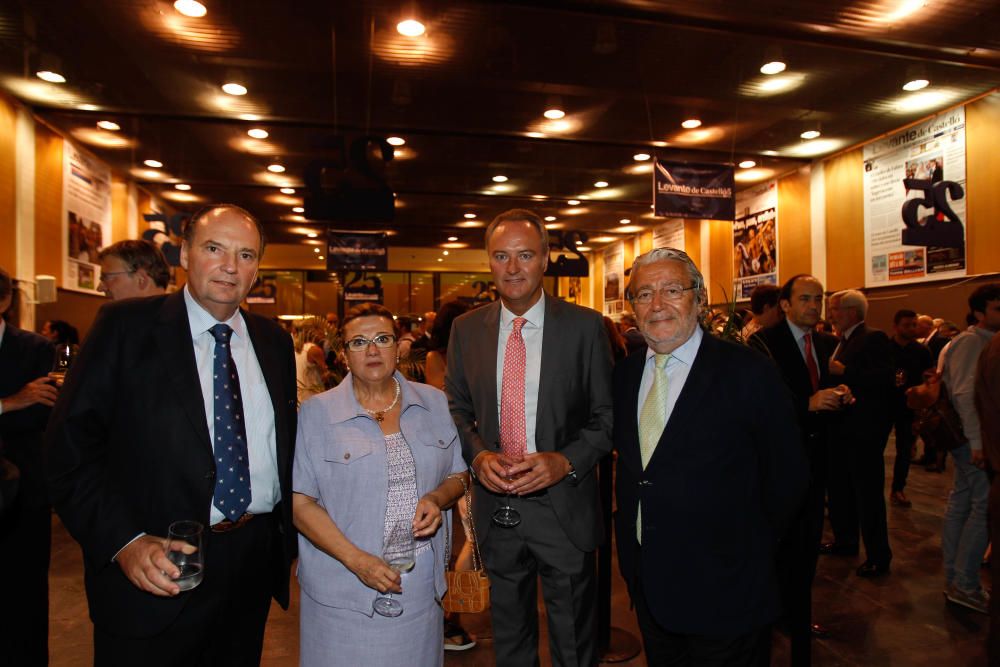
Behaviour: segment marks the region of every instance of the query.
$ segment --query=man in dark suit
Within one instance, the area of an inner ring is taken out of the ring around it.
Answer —
[[[454,322],[449,344],[445,387],[462,442],[464,455],[476,477],[474,519],[492,586],[491,612],[498,666],[538,665],[537,579],[540,575],[547,614],[553,665],[596,665],[595,551],[601,540],[602,532],[595,465],[611,449],[611,352],[600,313],[544,295],[542,281],[548,259],[547,231],[539,217],[529,210],[513,209],[498,216],[486,230],[486,248],[500,300],[463,315]],[[516,528],[492,524],[491,516],[507,502],[521,515]]]
[[[264,628],[272,596],[287,607],[289,569],[296,545],[290,514],[291,465],[296,421],[296,381],[291,338],[268,319],[238,309],[255,280],[264,244],[261,224],[245,210],[223,204],[197,212],[186,228],[180,256],[188,280],[184,290],[165,296],[115,302],[103,307],[63,388],[47,433],[50,481],[55,508],[84,553],[86,586],[95,639],[95,662],[102,665],[259,664]],[[204,579],[197,588],[182,593],[174,580],[180,572],[165,554],[164,537],[170,523],[193,519],[204,525]]]
[[[658,248],[635,259],[627,294],[650,350],[645,354],[633,354],[615,368],[615,446],[618,451],[616,537],[620,566],[635,607],[649,665],[768,665],[771,625],[780,608],[775,569],[775,547],[789,517],[796,512],[807,485],[807,468],[791,398],[774,366],[753,350],[702,333],[698,313],[707,300],[703,277],[688,256],[678,249]]]
[[[810,665],[811,660],[811,635],[824,635],[826,630],[811,622],[811,592],[823,530],[825,493],[828,462],[828,434],[829,416],[854,400],[846,384],[832,388],[827,365],[838,341],[834,336],[814,331],[822,316],[824,293],[822,284],[811,275],[801,274],[791,277],[780,289],[778,303],[786,320],[773,327],[760,330],[751,337],[750,344],[765,353],[774,363],[791,393],[802,438],[802,445],[809,462],[809,484],[805,501],[791,521],[779,545],[777,558],[785,625],[791,640],[791,663],[797,667]]]
[[[892,555],[888,539],[884,486],[884,451],[892,424],[891,400],[895,389],[890,340],[884,332],[867,326],[864,321],[868,302],[860,291],[844,290],[830,296],[830,315],[841,340],[829,364],[829,370],[834,379],[848,386],[857,402],[841,412],[831,425],[831,458],[829,489],[829,514],[835,542],[821,546],[823,553],[853,555],[858,553],[859,529],[865,544],[866,560],[857,570],[858,576],[873,577],[888,574]]]
[[[57,390],[48,377],[53,361],[52,342],[41,336],[13,326],[3,318],[11,308],[14,286],[9,274],[0,267],[0,461],[9,478],[19,474],[16,495],[0,515],[0,570],[5,576],[3,591],[4,603],[0,605],[0,663],[30,667],[48,664],[48,572],[50,559],[51,515],[43,467],[42,436],[50,410],[57,397]]]

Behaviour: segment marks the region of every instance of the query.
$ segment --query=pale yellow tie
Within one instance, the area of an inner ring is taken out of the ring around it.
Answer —
[[[653,382],[642,408],[639,418],[639,440],[641,461],[643,469],[647,466],[660,439],[666,424],[668,385],[668,380],[666,368],[670,358],[670,354],[655,354]],[[641,545],[641,503],[637,515],[636,531],[637,539]]]

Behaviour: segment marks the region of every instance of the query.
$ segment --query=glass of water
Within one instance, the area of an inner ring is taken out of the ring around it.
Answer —
[[[195,521],[185,520],[174,522],[169,526],[166,547],[166,554],[169,560],[179,569],[180,573],[174,580],[179,587],[181,591],[191,590],[201,583],[203,576],[203,525]],[[191,551],[190,547],[194,548],[193,552],[185,553]]]
[[[410,522],[401,522],[394,525],[384,546],[383,558],[390,568],[402,575],[412,570],[415,564],[415,545]],[[403,613],[403,606],[401,601],[392,597],[392,593],[378,594],[373,603],[373,610],[380,615],[388,617],[396,617]]]

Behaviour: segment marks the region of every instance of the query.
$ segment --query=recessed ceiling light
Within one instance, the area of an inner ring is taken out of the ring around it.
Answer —
[[[117,131],[121,129],[119,124],[112,121],[104,120],[97,122],[97,126],[102,129],[110,131]]]
[[[810,140],[817,138],[821,136],[821,132],[817,130],[808,130],[801,133],[800,135],[801,139]]]
[[[545,216],[544,220],[550,222],[554,221],[558,218],[556,216],[548,215],[550,216]]]
[[[325,258],[326,257],[322,255],[318,255],[317,259],[320,260],[324,260]]]
[[[624,218],[619,220],[619,224],[626,225],[631,223],[630,219],[626,218]]]
[[[191,185],[183,183],[178,183],[174,186],[176,190],[184,191],[188,191],[191,190]]]
[[[408,19],[398,23],[396,27],[398,33],[404,36],[411,37],[417,37],[423,35],[426,29],[423,23],[414,19]]]
[[[318,234],[314,232],[311,232],[307,234],[308,238],[317,238]]]
[[[574,199],[567,201],[568,205],[572,206],[576,206],[580,204],[579,200]]]
[[[404,138],[396,136],[391,136],[386,139],[387,143],[393,146],[401,146],[406,143]]]
[[[557,120],[562,119],[566,115],[564,111],[560,109],[552,108],[554,109],[549,109],[544,112],[544,117],[551,120]]]
[[[264,139],[268,138],[269,134],[265,129],[259,128],[253,128],[247,131],[248,136],[255,139]]]
[[[756,162],[752,160],[745,160],[740,162],[738,166],[743,169],[748,169],[752,168],[756,166]]]
[[[779,61],[771,61],[761,66],[760,71],[762,74],[769,75],[777,74],[783,72],[786,68],[786,63]]]
[[[298,206],[292,208],[293,213],[304,213],[305,208]]]
[[[163,167],[163,163],[160,161],[152,159],[144,160],[144,165],[151,168],[158,169]]]
[[[777,156],[779,152],[772,150],[765,150],[760,152],[763,153],[761,154],[768,156]]]
[[[458,237],[454,236],[450,236],[446,239],[450,242],[454,242],[458,240]]]
[[[694,129],[699,127],[702,125],[702,121],[695,118],[684,120],[681,124],[683,128],[688,129]]]
[[[44,81],[51,83],[65,83],[66,79],[62,74],[49,70],[41,70],[36,72],[36,76]]]
[[[526,136],[530,138],[544,138],[546,135],[543,133],[535,131],[533,131],[525,133],[525,137]]]
[[[577,240],[576,239],[575,244],[579,246],[584,244],[582,240]]]
[[[444,250],[442,253],[442,255],[447,256],[449,255],[449,251],[448,250]]]
[[[654,141],[651,143],[655,146],[660,147],[665,147],[669,145],[670,144],[666,141]]]
[[[280,188],[280,192],[287,195],[293,195],[295,194],[295,190],[294,188],[286,187],[282,187],[284,188]]]
[[[176,10],[183,15],[193,18],[199,18],[205,16],[207,13],[207,9],[202,3],[195,0],[176,0],[173,5]]]
[[[929,85],[929,81],[925,79],[915,79],[908,82],[902,86],[903,90],[910,92],[921,90],[925,88]]]
[[[476,214],[474,213],[465,213],[464,216],[467,219],[472,219],[476,218]]]
[[[638,162],[647,161],[652,157],[646,153],[638,153],[633,155],[633,159]]]
[[[286,169],[282,164],[278,163],[273,163],[267,166],[267,170],[273,173],[283,173]]]
[[[437,258],[438,263],[439,262],[443,262],[443,258]]]
[[[82,104],[76,105],[76,109],[82,111],[95,111],[99,108],[97,105],[86,103]]]
[[[228,82],[222,85],[222,90],[227,94],[234,96],[242,96],[247,94],[248,90],[244,85],[234,82]]]
[[[491,178],[494,182],[501,183],[508,181],[508,177],[507,177],[503,175],[497,175]]]
[[[251,113],[243,113],[238,116],[240,119],[253,122],[261,119],[260,115]]]
[[[594,183],[594,187],[599,188],[605,188],[609,186],[608,182],[604,181],[598,181]]]

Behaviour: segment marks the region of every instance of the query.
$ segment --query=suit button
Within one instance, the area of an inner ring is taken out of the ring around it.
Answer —
[[[345,461],[350,459],[350,453],[348,452],[349,453],[345,453],[343,457]]]
[[[443,440],[439,439],[438,442],[439,445],[443,445],[445,444]]]

